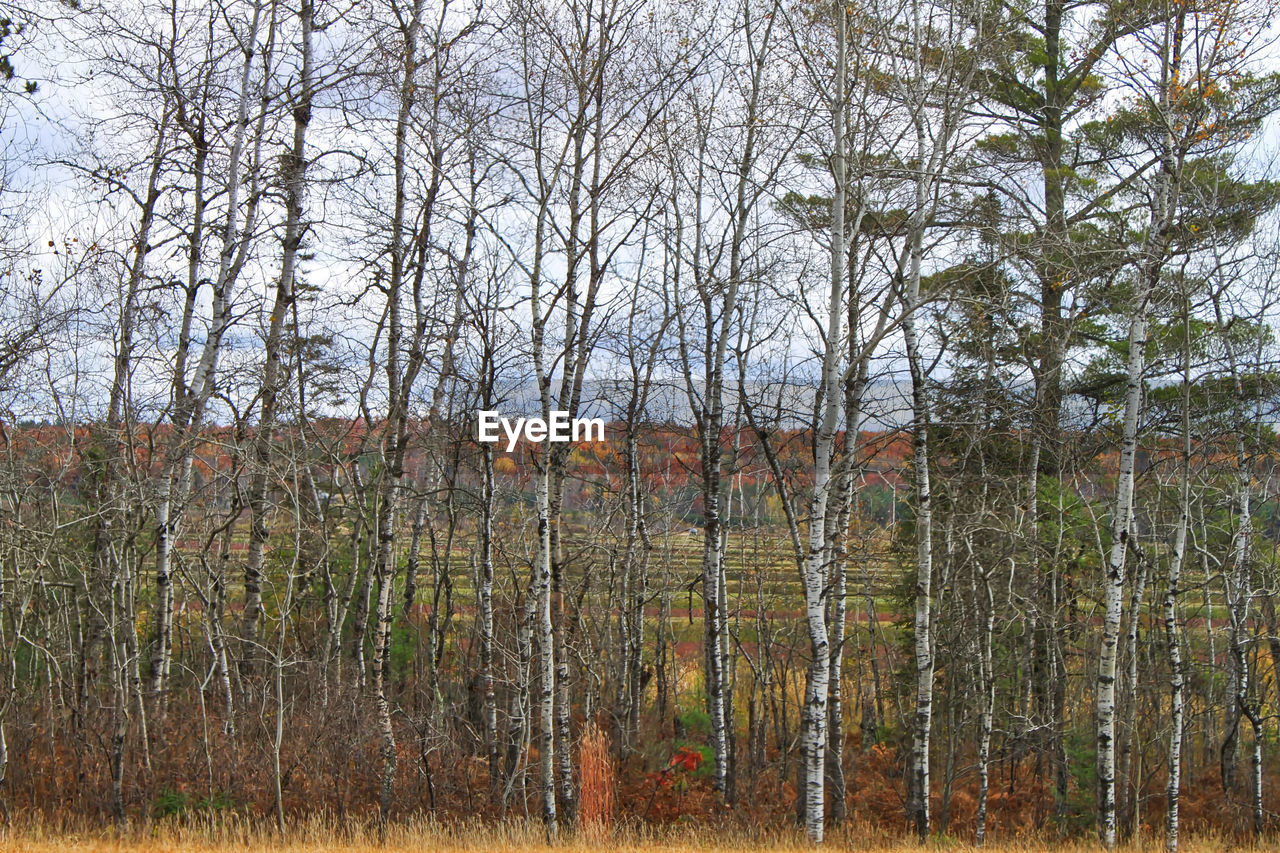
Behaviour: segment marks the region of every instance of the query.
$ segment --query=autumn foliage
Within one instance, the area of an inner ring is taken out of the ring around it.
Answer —
[[[579,748],[580,801],[579,812],[581,824],[587,832],[606,833],[612,825],[615,804],[616,769],[611,755],[607,734],[593,722],[586,726]]]

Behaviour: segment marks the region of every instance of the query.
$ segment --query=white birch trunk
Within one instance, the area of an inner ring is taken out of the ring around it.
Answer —
[[[549,498],[549,468],[539,473],[536,491],[538,518],[538,544],[536,568],[537,628],[536,633],[539,656],[539,728],[538,732],[539,762],[543,802],[542,817],[549,840],[554,841],[558,837],[555,766],[555,731],[554,706],[556,679],[555,645],[551,601],[551,548]]]
[[[1169,770],[1166,788],[1166,848],[1169,853],[1177,853],[1179,842],[1179,813],[1183,735],[1185,713],[1183,664],[1181,652],[1181,635],[1178,613],[1181,590],[1181,570],[1185,554],[1190,502],[1188,465],[1190,434],[1184,419],[1184,452],[1180,494],[1181,512],[1170,562],[1168,584],[1163,605],[1165,636],[1170,662],[1170,729],[1168,755]]]
[[[821,409],[816,429],[813,485],[806,553],[801,571],[811,656],[805,694],[803,740],[803,791],[805,833],[812,843],[822,843],[825,830],[825,768],[830,667],[830,649],[825,608],[827,591],[826,540],[827,509],[832,483],[832,458],[842,395],[838,357],[842,349],[845,289],[846,255],[845,211],[847,196],[845,105],[848,21],[844,2],[835,2],[832,9],[836,34],[835,80],[830,101],[832,138],[831,170],[833,181],[830,239],[830,274],[826,313],[825,346],[821,377]]]
[[[501,783],[501,771],[499,760],[496,699],[494,681],[494,615],[492,594],[494,578],[492,519],[494,510],[495,493],[492,448],[488,443],[481,448],[481,513],[479,534],[480,552],[480,579],[479,590],[481,658],[481,671],[483,698],[484,733],[488,762],[490,796],[496,800]]]
[[[1223,787],[1228,794],[1233,794],[1238,786],[1237,772],[1240,724],[1248,701],[1251,677],[1247,647],[1250,641],[1248,618],[1251,590],[1252,506],[1247,457],[1242,430],[1246,427],[1241,416],[1237,422],[1237,474],[1234,497],[1237,526],[1232,545],[1233,560],[1230,570],[1224,573],[1226,599],[1228,610],[1228,668],[1229,684],[1220,761]],[[1237,375],[1237,392],[1242,393]]]
[[[1096,729],[1098,803],[1098,828],[1100,840],[1110,850],[1116,845],[1115,680],[1125,578],[1125,563],[1132,523],[1134,471],[1136,454],[1138,417],[1142,401],[1142,377],[1147,339],[1146,289],[1141,287],[1135,297],[1130,321],[1126,392],[1117,487],[1111,510],[1111,544],[1106,567],[1103,636],[1097,673]]]
[[[156,126],[156,137],[149,157],[147,187],[139,202],[139,219],[131,247],[131,257],[118,312],[117,342],[103,435],[106,450],[101,483],[97,497],[100,509],[93,538],[93,579],[85,578],[85,589],[90,615],[80,650],[81,679],[79,705],[84,711],[89,691],[89,658],[98,654],[100,644],[105,640],[107,662],[111,670],[114,696],[111,714],[113,729],[109,754],[112,812],[120,829],[126,824],[123,794],[123,779],[129,724],[129,681],[138,661],[126,650],[136,644],[136,624],[127,555],[120,555],[114,528],[122,516],[121,495],[125,481],[123,433],[131,425],[129,389],[134,368],[134,337],[136,333],[140,294],[150,250],[150,238],[162,192],[159,183],[165,163],[170,114],[167,102]],[[138,706],[146,747],[144,708]],[[125,639],[121,640],[122,623]]]
[[[283,379],[284,334],[287,316],[294,300],[294,279],[299,251],[305,226],[303,222],[306,167],[306,136],[311,117],[313,90],[312,30],[314,22],[314,0],[302,0],[299,10],[301,59],[297,99],[292,108],[294,122],[290,149],[283,159],[286,217],[282,245],[281,267],[274,297],[265,346],[265,361],[258,424],[251,455],[255,467],[251,476],[248,504],[250,511],[249,544],[244,574],[245,604],[242,619],[242,664],[247,672],[253,671],[252,658],[259,646],[262,610],[262,583],[266,542],[269,537],[267,494],[270,467],[273,454],[272,440]]]
[[[397,768],[395,734],[392,726],[388,687],[390,671],[389,653],[392,611],[392,592],[394,584],[394,527],[396,520],[397,485],[393,481],[383,496],[384,506],[382,519],[387,528],[382,531],[376,568],[377,584],[377,598],[374,646],[373,685],[375,711],[380,741],[380,756],[383,763],[380,787],[380,825],[385,826],[389,817]]]
[[[934,669],[931,635],[932,619],[932,511],[929,474],[928,411],[923,364],[916,331],[915,314],[920,305],[920,286],[923,221],[923,176],[917,191],[918,212],[913,227],[909,277],[903,326],[912,380],[914,435],[913,439],[916,500],[915,536],[916,540],[915,610],[913,624],[916,679],[916,697],[912,743],[909,818],[919,839],[926,840],[930,831],[930,749]]]
[[[1168,754],[1169,771],[1166,786],[1165,846],[1168,853],[1177,853],[1179,846],[1180,814],[1179,815],[1185,704],[1184,697],[1185,683],[1179,610],[1181,591],[1181,578],[1185,557],[1191,510],[1190,469],[1192,446],[1190,414],[1191,364],[1190,305],[1184,302],[1182,364],[1181,425],[1182,439],[1179,479],[1179,516],[1169,566],[1168,583],[1163,603],[1163,617],[1166,643],[1170,666],[1170,728]]]
[[[978,771],[979,785],[975,833],[976,843],[981,847],[986,841],[990,756],[996,695],[992,656],[992,651],[995,620],[994,596],[989,572],[984,570],[981,575],[983,592],[983,620],[980,644],[979,667],[983,703],[979,715]]]
[[[844,706],[842,681],[847,614],[847,575],[845,535],[848,528],[853,488],[853,471],[842,472],[838,496],[840,507],[832,537],[830,593],[828,620],[831,649],[829,669],[828,744],[826,762],[827,783],[830,788],[832,825],[840,826],[847,817],[846,799],[847,789],[843,763],[844,728],[843,723]],[[851,409],[846,395],[847,440],[855,441],[858,434],[858,419],[855,407]],[[846,453],[856,453],[856,445],[846,447]]]
[[[216,367],[224,336],[232,322],[233,285],[246,259],[256,217],[259,197],[256,187],[267,102],[265,98],[255,126],[255,149],[250,170],[254,187],[242,226],[238,199],[244,182],[242,158],[249,126],[249,108],[252,92],[250,81],[258,45],[263,3],[256,1],[247,32],[241,36],[244,56],[241,68],[236,124],[228,161],[226,204],[217,276],[214,282],[210,330],[203,347],[192,390],[186,384],[185,366],[190,340],[190,311],[185,312],[171,385],[174,401],[173,433],[167,445],[161,470],[156,510],[156,576],[155,631],[149,690],[163,710],[171,664],[173,594],[170,563],[173,544],[191,484],[193,449],[188,439],[201,428],[206,407],[216,387]],[[196,176],[196,221],[193,227],[188,302],[193,304],[198,280],[199,241],[202,230],[204,159],[198,151],[201,162]],[[273,38],[263,50],[263,78],[272,72],[270,58]],[[273,3],[271,28],[274,35],[275,7]]]
[[[1105,579],[1105,616],[1097,679],[1097,732],[1098,827],[1100,839],[1110,849],[1116,844],[1115,709],[1116,656],[1125,578],[1125,560],[1132,528],[1134,475],[1138,419],[1142,404],[1149,302],[1158,284],[1168,246],[1180,176],[1180,163],[1176,159],[1169,115],[1170,88],[1181,59],[1181,16],[1172,27],[1167,25],[1161,59],[1160,111],[1168,128],[1162,138],[1160,171],[1156,175],[1150,219],[1130,309],[1126,392],[1116,493],[1112,507],[1111,544]],[[1130,613],[1130,620],[1137,620],[1138,613]]]
[[[1117,794],[1118,820],[1124,820],[1119,829],[1123,837],[1128,840],[1139,820],[1138,788],[1133,779],[1133,754],[1136,723],[1139,672],[1138,659],[1138,643],[1139,625],[1148,579],[1146,559],[1139,559],[1131,592],[1125,638],[1126,679],[1125,684],[1123,731],[1124,740],[1121,747],[1117,785],[1124,785]]]
[[[538,661],[538,725],[537,734],[539,778],[542,803],[542,819],[548,840],[555,841],[558,837],[555,761],[555,721],[554,717],[556,673],[554,624],[552,614],[551,467],[549,455],[545,451],[539,456],[535,490],[535,503],[537,515],[537,543],[530,587],[531,649],[536,642]],[[550,377],[546,369],[545,330],[546,319],[541,308],[542,261],[551,187],[542,174],[541,152],[536,151],[541,202],[535,227],[533,264],[530,274],[530,302],[533,319],[531,335],[532,355],[540,396],[542,415],[546,418],[550,409]],[[531,659],[528,691],[532,694],[534,669]],[[528,705],[532,709],[532,695]]]

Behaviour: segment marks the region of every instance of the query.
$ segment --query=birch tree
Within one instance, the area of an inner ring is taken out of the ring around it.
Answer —
[[[265,548],[270,532],[267,493],[273,454],[273,437],[285,382],[285,336],[293,305],[299,254],[307,227],[305,206],[306,172],[308,164],[307,132],[312,116],[315,80],[313,37],[317,10],[312,0],[305,0],[298,9],[299,43],[300,57],[291,106],[293,125],[289,146],[281,158],[280,180],[284,195],[285,219],[281,236],[280,272],[276,281],[264,346],[264,360],[256,429],[251,451],[252,467],[246,503],[249,513],[249,539],[244,574],[244,607],[240,637],[242,644],[241,666],[247,674],[253,671],[253,658],[258,652],[262,614],[262,591]]]
[[[1189,10],[1177,5],[1167,10],[1165,23],[1154,30],[1150,47],[1157,59],[1157,76],[1144,98],[1153,118],[1154,155],[1160,163],[1150,180],[1150,212],[1139,257],[1135,261],[1134,283],[1130,299],[1125,391],[1117,485],[1111,509],[1109,553],[1106,566],[1105,618],[1097,681],[1097,747],[1100,839],[1110,848],[1116,844],[1115,688],[1117,643],[1119,636],[1127,553],[1132,547],[1134,475],[1149,329],[1150,305],[1167,261],[1183,190],[1183,176],[1188,158],[1205,155],[1231,143],[1230,139],[1257,119],[1252,110],[1258,103],[1250,94],[1236,93],[1251,105],[1240,113],[1206,96],[1205,86],[1230,88],[1245,52],[1217,42],[1193,20],[1188,34]],[[1247,549],[1251,523],[1247,488],[1240,491],[1240,518],[1236,546],[1236,579]],[[1229,600],[1236,603],[1240,597],[1230,594],[1235,584],[1228,582]],[[1231,13],[1225,8],[1209,15]],[[1194,61],[1194,72],[1186,64]]]
[[[647,152],[651,128],[688,70],[679,50],[670,53],[641,15],[641,4],[607,0],[555,10],[537,2],[513,4],[510,13],[519,75],[524,87],[515,125],[522,138],[513,148],[512,164],[527,196],[532,235],[528,256],[516,260],[528,277],[531,356],[543,420],[556,408],[577,418],[582,406],[588,361],[598,339],[605,309],[613,295],[603,287],[620,251],[631,242],[653,201],[652,193],[631,194],[636,167]],[[558,824],[556,797],[567,821],[576,820],[576,798],[571,751],[570,668],[563,630],[568,620],[565,608],[561,520],[567,445],[547,445],[539,453],[535,504],[538,509],[538,546],[531,581],[540,663],[539,749],[543,788],[543,819],[552,837]],[[563,278],[550,287],[548,269],[552,263],[563,269]]]
[[[842,0],[832,3],[828,14],[834,43],[834,70],[828,80],[818,73],[810,73],[818,88],[818,98],[829,119],[829,152],[827,161],[831,182],[828,222],[825,298],[819,303],[822,346],[813,424],[814,434],[811,496],[808,503],[807,528],[800,565],[810,657],[805,682],[801,741],[803,824],[808,839],[815,844],[824,840],[826,815],[826,761],[831,648],[827,621],[828,571],[828,509],[839,475],[833,477],[836,437],[842,410],[844,373],[842,359],[850,332],[845,326],[846,301],[854,298],[849,292],[848,248],[851,234],[857,234],[866,205],[854,205],[853,223],[845,222],[851,202],[848,119],[850,48],[850,11]]]
[[[464,88],[459,83],[474,61],[467,38],[479,25],[475,10],[444,3],[429,16],[423,1],[393,12],[396,21],[384,48],[399,64],[392,83],[396,110],[390,129],[391,201],[385,257],[379,259],[379,285],[385,297],[375,349],[381,352],[386,412],[379,438],[381,464],[374,490],[376,506],[372,579],[376,586],[372,688],[382,759],[380,817],[385,825],[392,806],[398,762],[389,683],[393,596],[406,467],[419,380],[432,361],[439,364],[425,420],[435,416],[454,365],[454,348],[462,318],[462,295],[467,292],[476,232],[475,184],[462,200],[461,234],[455,234],[447,219],[450,208],[457,204],[451,182],[462,148],[475,145],[470,133],[448,134],[445,127],[464,124],[471,117],[457,112]],[[456,239],[460,242],[452,256],[441,248],[443,241]],[[420,512],[427,511],[427,497],[419,499]],[[416,140],[422,145],[421,160],[412,143]],[[415,580],[407,578],[409,595]],[[417,561],[411,544],[410,562]]]
[[[212,150],[211,139],[222,133],[209,114],[207,89],[219,73],[220,57],[212,56],[212,44],[202,65],[190,71],[191,83],[185,81],[185,57],[179,56],[178,9],[172,6],[172,36],[166,58],[172,80],[177,125],[191,146],[193,183],[190,223],[187,230],[188,256],[181,320],[171,382],[171,434],[162,460],[156,502],[156,592],[154,644],[151,659],[150,691],[163,703],[171,665],[173,595],[171,557],[178,526],[191,486],[193,458],[192,438],[203,426],[206,410],[217,386],[217,365],[223,342],[232,325],[235,286],[255,240],[261,193],[262,155],[273,60],[276,6],[255,2],[241,30],[230,27],[241,60],[234,121],[225,158],[225,184],[205,190],[220,159]],[[203,283],[210,283],[212,304],[205,341],[192,378],[188,374],[197,298]],[[217,227],[216,274],[210,279],[203,275],[206,219],[210,199],[225,194],[225,209]],[[250,108],[254,99],[260,106],[252,116]],[[248,196],[243,210],[240,201],[242,190]],[[255,73],[262,80],[254,85]]]
[[[1029,606],[1025,653],[1036,679],[1028,682],[1028,700],[1039,707],[1026,709],[1027,736],[1034,727],[1045,733],[1038,746],[1052,772],[1059,819],[1065,815],[1069,780],[1064,740],[1065,703],[1061,627],[1058,623],[1061,585],[1059,567],[1041,553],[1039,497],[1045,478],[1061,479],[1067,461],[1061,458],[1060,422],[1072,332],[1088,303],[1087,289],[1117,261],[1103,254],[1086,259],[1072,249],[1089,225],[1105,212],[1109,198],[1152,168],[1151,159],[1108,173],[1106,187],[1089,192],[1077,176],[1092,162],[1114,162],[1114,156],[1093,150],[1080,133],[1084,115],[1105,92],[1108,66],[1120,50],[1124,39],[1149,27],[1159,15],[1157,9],[1120,3],[1072,4],[1049,0],[1027,14],[992,19],[991,63],[982,80],[984,112],[997,121],[996,129],[979,147],[980,156],[1009,174],[1024,166],[1026,180],[1036,187],[1035,197],[997,177],[1001,203],[1013,210],[1022,237],[1007,245],[1009,254],[1026,273],[1028,287],[1027,304],[1032,317],[1024,327],[1027,371],[1033,386],[1027,421],[1025,523],[1027,578],[1035,579],[1026,594]]]
[[[688,94],[687,106],[672,115],[667,124],[676,126],[688,115],[683,134],[671,131],[667,142],[672,180],[670,210],[675,251],[670,285],[684,389],[692,411],[699,449],[703,550],[701,580],[703,611],[704,679],[715,766],[712,786],[730,803],[734,800],[732,757],[733,718],[730,669],[726,558],[724,453],[725,409],[727,355],[730,343],[742,334],[743,300],[751,299],[752,278],[759,276],[758,240],[766,237],[757,212],[776,179],[791,146],[777,135],[776,80],[766,73],[777,52],[775,29],[779,5],[744,3],[737,7],[728,26],[732,35]],[[683,161],[689,148],[695,152],[692,167]],[[710,217],[700,213],[707,206],[716,213]]]
[[[877,59],[873,46],[885,20],[873,14],[859,15],[844,2],[816,6],[811,26],[801,37],[797,21],[791,20],[791,32],[815,102],[805,108],[825,117],[826,125],[809,129],[807,142],[826,152],[811,162],[822,164],[831,194],[827,199],[790,192],[781,200],[785,210],[820,242],[824,275],[820,298],[811,303],[802,291],[797,300],[816,325],[816,388],[810,417],[812,464],[806,514],[791,510],[787,517],[805,599],[805,621],[810,650],[801,723],[800,814],[808,838],[821,843],[825,830],[827,753],[833,673],[830,617],[843,621],[843,607],[827,607],[834,590],[842,589],[842,541],[858,452],[856,437],[870,362],[885,336],[897,328],[897,294],[889,282],[873,280],[862,255],[868,251],[858,241],[886,177],[877,164],[885,145],[878,128],[889,112],[876,84]],[[785,503],[789,492],[772,451],[765,450]],[[814,64],[815,42],[834,57],[832,64]],[[836,441],[842,422],[846,439],[839,449]]]
[[[977,50],[969,41],[979,41],[984,37],[980,12],[972,25],[964,10],[943,9],[912,3],[908,69],[900,78],[903,83],[902,99],[910,117],[908,174],[913,172],[910,211],[897,276],[902,279],[903,303],[902,325],[912,389],[916,561],[913,635],[916,672],[916,699],[910,774],[908,815],[921,841],[930,833],[930,747],[934,673],[933,622],[933,512],[930,482],[930,411],[927,371],[917,326],[928,294],[921,291],[927,227],[936,214],[936,201],[972,96]],[[926,44],[935,48],[942,42],[942,60],[925,58]]]

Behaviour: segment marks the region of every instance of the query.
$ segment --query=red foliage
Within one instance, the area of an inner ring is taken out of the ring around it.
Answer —
[[[703,761],[703,757],[701,753],[693,747],[687,746],[681,746],[671,758],[668,765],[668,769],[672,769],[679,768],[689,772],[696,771]]]

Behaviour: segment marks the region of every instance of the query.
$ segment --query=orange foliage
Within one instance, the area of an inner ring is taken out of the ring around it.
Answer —
[[[609,749],[608,736],[593,722],[588,724],[579,747],[579,771],[580,775],[579,816],[583,827],[591,832],[606,833],[612,824],[615,796],[616,773]]]

